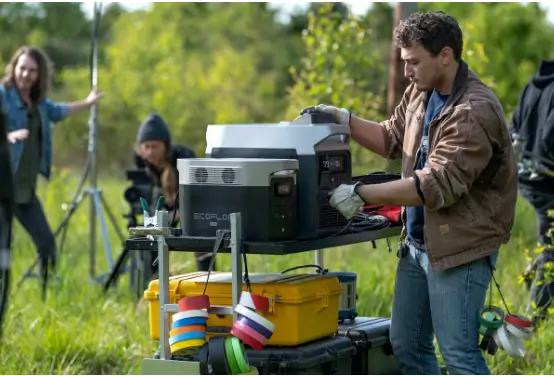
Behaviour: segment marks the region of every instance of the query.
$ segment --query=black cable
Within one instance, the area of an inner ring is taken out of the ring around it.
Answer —
[[[502,292],[500,286],[495,277],[494,272],[495,269],[492,263],[491,257],[487,255],[487,262],[489,269],[491,273],[490,294],[489,298],[490,300],[490,305],[492,305],[492,292],[493,286],[492,288],[493,281],[496,286],[507,313],[508,313],[509,316],[511,314],[506,301]]]
[[[352,228],[353,232],[359,232],[375,230],[385,228],[390,226],[390,221],[386,217],[376,214],[367,214],[358,212],[353,219]]]
[[[212,258],[208,269],[208,273],[206,281],[203,292],[203,295],[205,295],[209,281],[209,278],[213,269],[215,261],[215,257],[219,249],[220,249],[224,239],[226,235],[230,233],[230,231],[228,230],[224,230],[218,229],[216,233],[216,238],[212,252]]]
[[[179,192],[180,190],[178,188],[177,192],[176,197],[174,201],[173,216],[171,222],[172,226],[175,220],[176,216],[176,215],[179,205]]]
[[[251,282],[249,278],[248,266],[246,254],[246,250],[244,246],[244,242],[241,242],[242,247],[241,248],[243,258],[244,268],[245,268],[244,275],[244,281],[246,285],[248,292],[252,292],[251,286]]]
[[[325,274],[328,270],[321,267],[321,266],[314,264],[305,264],[307,265],[302,265],[289,268],[281,272],[281,274],[285,274],[291,271],[297,270],[303,268],[312,267],[316,269],[318,274]]]
[[[323,239],[327,239],[335,237],[346,234],[350,234],[362,232],[367,231],[372,231],[388,227],[391,225],[390,221],[385,217],[380,215],[374,214],[366,214],[359,211],[354,217],[350,219],[346,225],[339,231]]]

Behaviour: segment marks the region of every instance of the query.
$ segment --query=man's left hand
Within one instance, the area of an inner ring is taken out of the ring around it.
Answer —
[[[103,98],[104,97],[104,93],[100,92],[95,91],[97,90],[92,90],[85,101],[85,102],[90,106],[99,102],[99,100]]]
[[[330,193],[331,197],[330,196],[329,202],[331,206],[339,211],[345,218],[350,219],[355,216],[358,211],[366,204],[362,199],[356,192],[356,188],[359,184],[350,185],[342,184]]]

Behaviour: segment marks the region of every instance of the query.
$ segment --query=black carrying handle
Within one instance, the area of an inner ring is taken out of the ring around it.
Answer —
[[[285,270],[281,272],[281,274],[285,274],[288,272],[296,270],[303,268],[307,268],[309,267],[316,268],[318,274],[324,274],[328,272],[328,269],[325,269],[318,265],[314,264],[305,264],[307,265],[303,265],[290,268]]]

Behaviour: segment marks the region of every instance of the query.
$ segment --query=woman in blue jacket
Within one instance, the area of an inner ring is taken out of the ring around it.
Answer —
[[[6,67],[6,72],[0,83],[0,93],[2,108],[7,130],[7,137],[10,144],[10,159],[14,190],[14,216],[32,237],[40,257],[39,268],[40,276],[50,260],[52,267],[56,267],[55,248],[55,239],[42,207],[36,195],[36,182],[39,174],[43,175],[48,181],[50,177],[52,156],[51,124],[64,120],[67,116],[90,107],[102,98],[103,94],[92,91],[85,100],[69,103],[56,103],[48,99],[51,80],[51,71],[48,57],[38,48],[23,46],[17,50]]]

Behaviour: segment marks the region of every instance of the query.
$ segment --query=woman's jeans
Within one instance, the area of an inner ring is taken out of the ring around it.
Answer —
[[[54,235],[51,229],[42,206],[36,195],[34,195],[30,203],[22,204],[15,204],[14,211],[14,216],[20,223],[28,233],[32,239],[36,247],[41,261],[39,264],[39,275],[42,275],[43,269],[50,263],[50,267],[56,268],[56,244]]]

